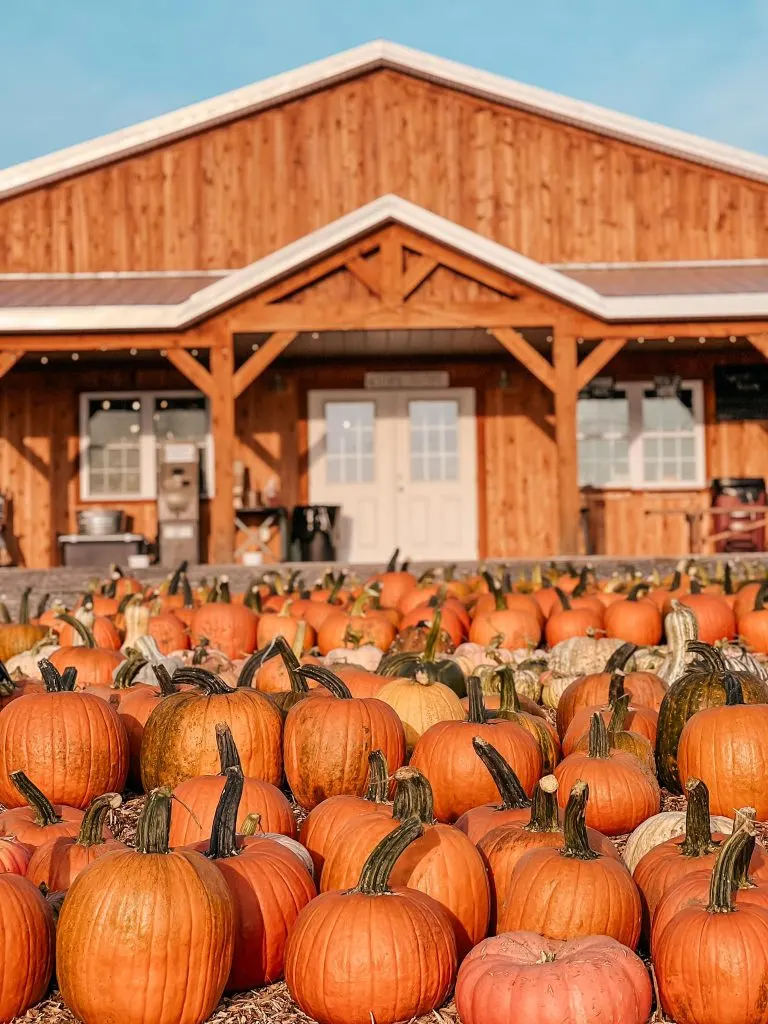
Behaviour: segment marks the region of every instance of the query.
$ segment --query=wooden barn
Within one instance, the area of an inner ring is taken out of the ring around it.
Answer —
[[[249,492],[280,506],[324,503],[342,506],[340,558],[363,562],[384,558],[395,545],[421,559],[514,558],[590,552],[620,556],[680,554],[690,549],[692,512],[709,508],[711,479],[768,475],[768,159],[384,42],[376,42],[243,89],[0,172],[0,487],[10,498],[8,545],[18,564],[42,568],[60,563],[59,537],[75,532],[78,512],[94,508],[123,509],[131,529],[152,541],[157,531],[157,446],[160,439],[194,444],[202,454],[201,550],[205,561],[231,563],[240,543],[232,497],[244,466]]]

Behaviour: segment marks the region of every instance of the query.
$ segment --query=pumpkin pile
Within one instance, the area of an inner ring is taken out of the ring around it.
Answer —
[[[320,1024],[393,1024],[437,1012],[453,994],[462,1024],[648,1023],[655,1001],[651,977],[639,953],[652,957],[661,1012],[679,1024],[768,1023],[768,855],[758,841],[760,824],[768,821],[768,607],[768,582],[752,577],[735,586],[729,569],[716,578],[687,563],[667,578],[639,579],[631,570],[600,581],[591,569],[538,571],[514,582],[509,573],[411,572],[395,557],[367,581],[332,572],[308,588],[299,576],[269,572],[237,594],[225,578],[193,586],[183,566],[159,586],[147,587],[116,569],[69,607],[42,604],[32,618],[25,593],[17,623],[0,623],[0,1021],[9,1021],[41,1002],[55,978],[64,1003],[84,1024],[203,1024],[225,995],[249,992],[284,980],[297,1007]],[[127,799],[140,808],[134,840],[117,828]],[[130,950],[130,985],[116,985],[126,962]]]

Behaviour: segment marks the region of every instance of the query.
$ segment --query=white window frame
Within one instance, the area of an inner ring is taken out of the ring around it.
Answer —
[[[81,392],[79,398],[80,501],[97,502],[127,502],[157,500],[157,447],[153,424],[154,402],[160,398],[205,398],[208,421],[204,449],[206,493],[201,495],[202,500],[212,498],[215,492],[215,456],[210,424],[210,402],[202,392],[194,390],[150,390],[136,389],[132,390]],[[134,493],[108,493],[92,494],[90,484],[88,412],[89,401],[136,398],[141,402],[139,446],[140,458],[139,464],[140,490]]]
[[[681,387],[692,392],[692,402],[694,454],[698,471],[695,480],[681,481],[665,481],[645,482],[644,475],[642,413],[643,390],[654,387],[653,380],[617,381],[615,387],[626,394],[629,408],[629,448],[628,453],[629,475],[626,481],[617,481],[602,485],[585,484],[581,486],[603,491],[629,490],[636,491],[684,491],[701,490],[707,486],[703,382],[699,380],[682,380]]]

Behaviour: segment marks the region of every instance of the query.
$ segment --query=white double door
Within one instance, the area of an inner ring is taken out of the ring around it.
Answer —
[[[459,388],[436,391],[310,391],[308,398],[309,428],[309,503],[341,506],[338,559],[353,563],[385,562],[396,547],[414,561],[456,561],[477,559],[477,492],[475,398],[474,389]]]

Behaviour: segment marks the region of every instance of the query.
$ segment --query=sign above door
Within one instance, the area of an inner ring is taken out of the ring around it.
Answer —
[[[366,372],[364,376],[364,387],[368,390],[386,390],[446,388],[450,386],[450,376],[448,371],[436,370],[437,371]]]

